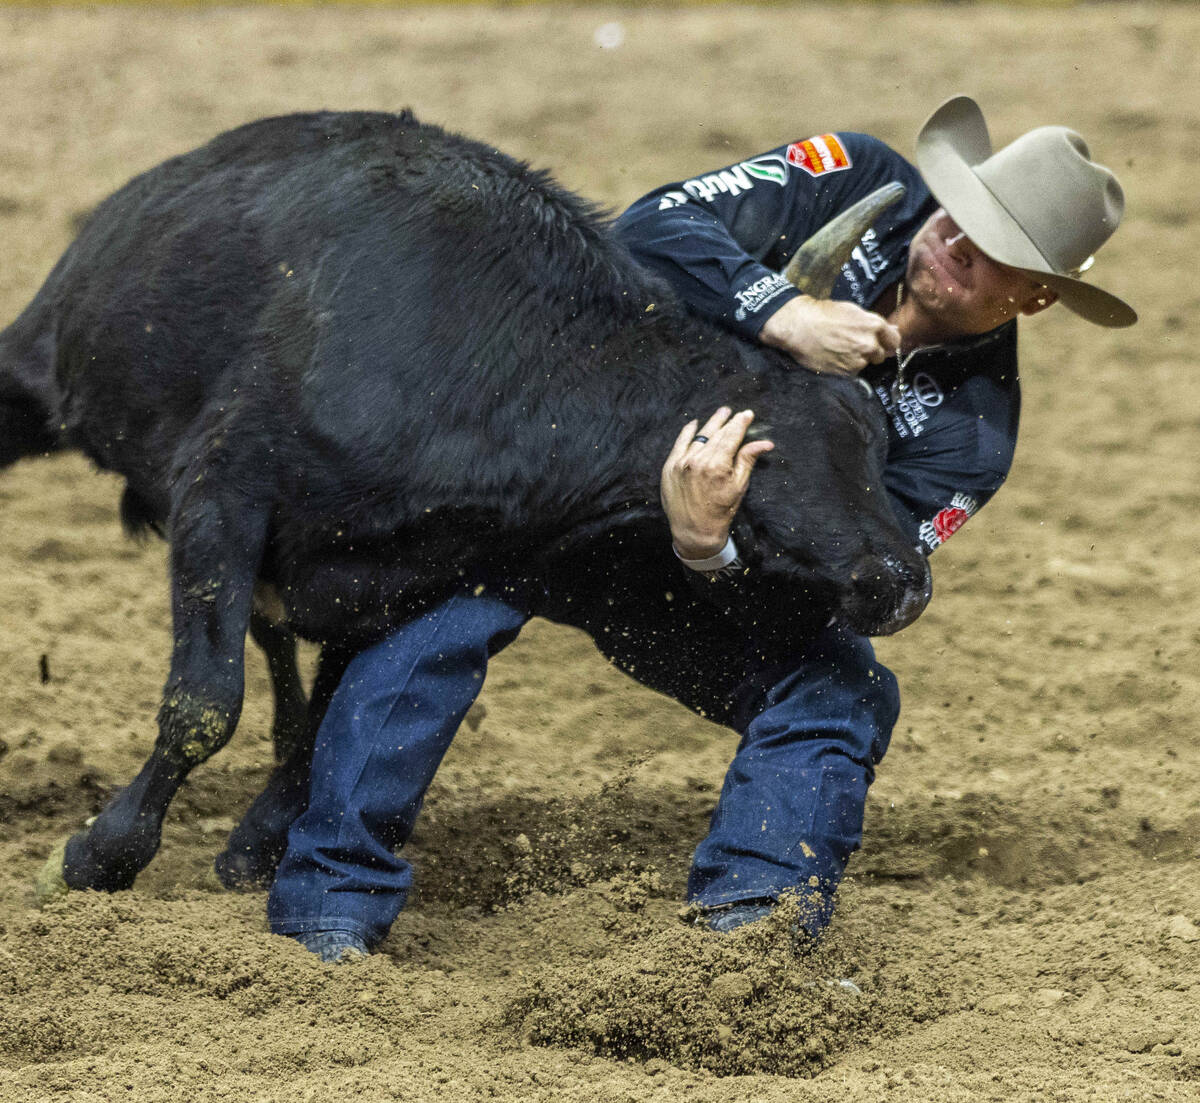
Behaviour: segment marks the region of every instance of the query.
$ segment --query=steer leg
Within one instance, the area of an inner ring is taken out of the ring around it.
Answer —
[[[39,882],[39,893],[79,888],[113,891],[130,887],[158,849],[163,818],[169,803],[189,772],[228,742],[239,717],[243,693],[243,657],[254,579],[262,554],[267,524],[266,512],[235,492],[232,487],[247,484],[228,471],[210,465],[185,472],[170,518],[171,584],[174,642],[170,671],[158,716],[159,733],[152,755],[132,783],[115,795],[87,830],[68,839],[61,858],[60,884],[54,884],[54,870],[48,866]]]
[[[287,846],[288,831],[292,823],[307,809],[313,744],[331,698],[354,653],[327,646],[322,649],[309,705],[307,724],[303,737],[273,771],[265,787],[230,834],[225,851],[215,858],[214,868],[221,883],[231,890],[250,890],[269,887]]]
[[[267,662],[274,700],[274,713],[272,738],[276,762],[284,762],[290,758],[294,749],[304,742],[306,735],[308,704],[297,664],[295,635],[283,624],[258,609],[258,590],[255,592],[255,603],[249,623],[251,637],[263,653]]]

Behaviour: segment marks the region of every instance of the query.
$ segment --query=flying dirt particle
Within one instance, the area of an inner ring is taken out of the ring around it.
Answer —
[[[815,1034],[805,1041],[803,1048],[805,1056],[814,1061],[819,1061],[829,1053],[830,1048],[828,1039],[820,1034]]]

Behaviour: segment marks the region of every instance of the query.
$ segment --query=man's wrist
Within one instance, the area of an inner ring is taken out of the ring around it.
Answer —
[[[723,549],[728,538],[729,531],[726,527],[724,535],[714,536],[709,532],[700,532],[692,530],[682,530],[672,526],[672,546],[677,556],[682,560],[700,560],[709,558],[717,554]]]
[[[735,562],[738,558],[738,550],[731,534],[721,549],[712,555],[699,558],[690,558],[682,553],[673,541],[672,545],[674,553],[684,566],[693,571],[704,572],[720,570]]]
[[[805,354],[797,339],[797,331],[806,328],[797,319],[803,315],[809,304],[815,302],[811,296],[800,294],[789,298],[765,320],[758,334],[758,340],[763,344],[786,352],[803,365]]]

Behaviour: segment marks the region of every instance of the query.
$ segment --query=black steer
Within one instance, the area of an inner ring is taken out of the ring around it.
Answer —
[[[641,524],[665,528],[658,496],[659,469],[681,422],[725,404],[753,408],[778,447],[759,466],[737,521],[739,547],[764,575],[805,594],[816,617],[838,616],[861,634],[895,631],[917,618],[929,596],[929,569],[896,524],[881,486],[886,437],[879,406],[857,382],[798,371],[785,357],[688,315],[667,287],[639,268],[592,208],[546,176],[488,147],[419,123],[410,114],[322,113],[268,119],[239,128],[139,176],[100,205],[23,314],[0,337],[0,461],[69,445],[127,479],[122,511],[127,525],[154,525],[169,539],[174,644],[153,753],[135,780],[52,859],[42,887],[125,888],[154,856],[166,807],[186,774],[230,739],[243,701],[243,651],[256,579],[274,584],[290,627],[336,656],[317,676],[318,713],[351,649],[378,638],[481,564],[534,570],[603,533]],[[256,825],[248,837],[281,839],[285,824]]]

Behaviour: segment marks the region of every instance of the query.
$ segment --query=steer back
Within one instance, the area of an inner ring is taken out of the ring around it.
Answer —
[[[879,476],[883,453],[876,409],[854,384],[786,369],[784,358],[688,316],[667,287],[639,268],[593,209],[544,175],[489,148],[400,115],[349,113],[290,116],[250,124],[138,177],[99,208],[33,304],[57,331],[57,375],[69,436],[101,465],[127,476],[126,516],[187,527],[180,490],[198,476],[230,478],[270,516],[259,572],[279,585],[292,623],[311,638],[358,643],[378,636],[485,562],[493,570],[534,561],[605,529],[660,520],[658,470],[679,424],[724,402],[755,407],[778,447],[756,473],[741,523],[746,551],[769,572],[807,587],[861,630],[885,630],[913,618],[926,581],[889,513]]]

